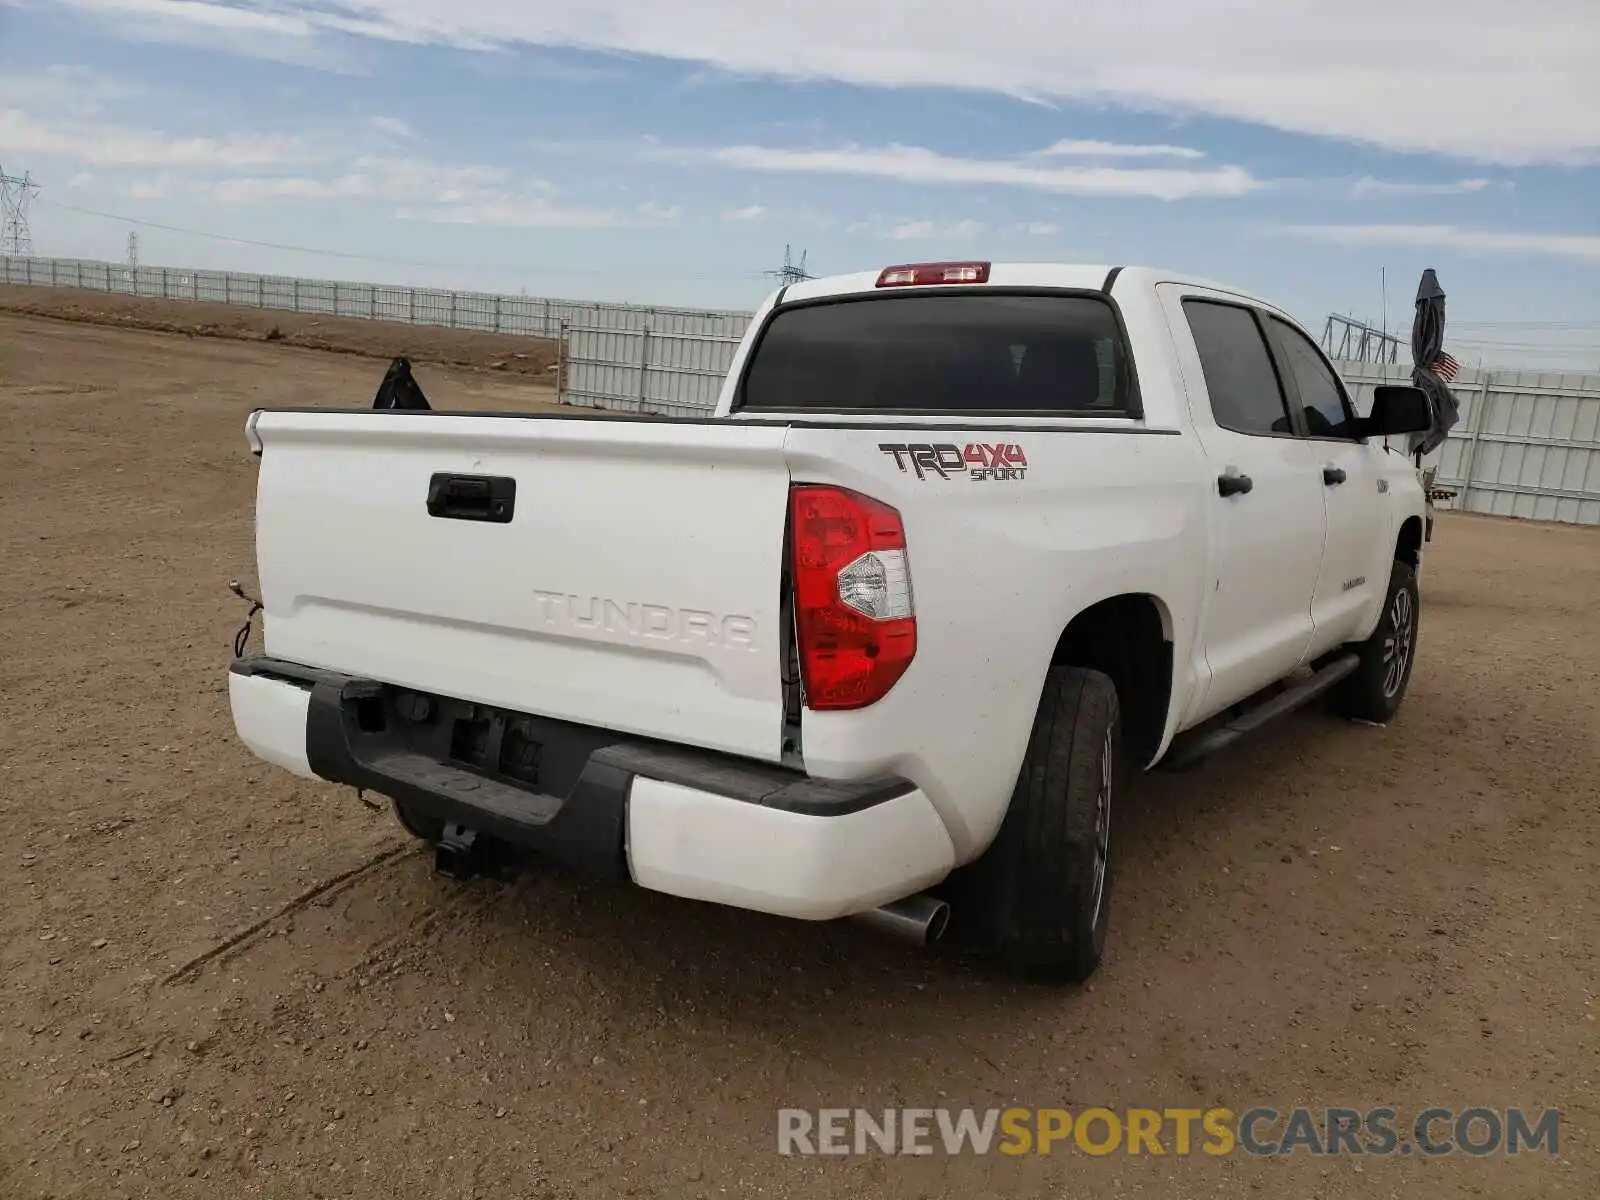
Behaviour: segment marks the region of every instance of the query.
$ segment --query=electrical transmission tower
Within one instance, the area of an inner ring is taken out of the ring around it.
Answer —
[[[28,172],[19,177],[7,174],[0,166],[0,254],[19,257],[30,257],[33,249],[29,220],[30,202],[39,190]]]
[[[816,278],[806,270],[806,260],[807,252],[803,250],[797,264],[792,258],[790,245],[786,244],[783,265],[780,269],[764,273],[770,278],[776,279],[784,286]]]
[[[1397,363],[1401,343],[1398,337],[1370,325],[1336,313],[1330,313],[1326,319],[1323,336],[1323,347],[1332,358],[1377,363]]]
[[[127,264],[130,269],[136,271],[139,265],[139,251],[138,236],[136,231],[130,231],[128,235],[127,250]]]

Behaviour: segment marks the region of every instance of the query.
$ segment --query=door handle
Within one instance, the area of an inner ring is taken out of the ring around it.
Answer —
[[[427,496],[427,510],[430,516],[447,519],[510,523],[514,513],[516,482],[512,477],[436,473],[431,476]]]
[[[1324,467],[1322,472],[1325,485],[1334,486],[1344,483],[1348,477],[1344,469],[1335,467]]]
[[[1226,473],[1219,476],[1217,480],[1219,494],[1224,497],[1249,493],[1253,488],[1253,481],[1249,475]]]

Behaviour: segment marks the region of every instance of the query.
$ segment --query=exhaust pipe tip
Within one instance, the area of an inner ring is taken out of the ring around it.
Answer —
[[[885,935],[921,946],[931,946],[942,938],[948,924],[950,910],[947,902],[928,895],[917,895],[876,908],[852,915],[851,920]]]

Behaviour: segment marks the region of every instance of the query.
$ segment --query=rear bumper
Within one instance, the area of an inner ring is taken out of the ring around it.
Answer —
[[[456,823],[586,871],[674,895],[803,919],[829,919],[868,909],[919,892],[944,878],[954,866],[954,846],[930,801],[905,780],[839,784],[747,760],[665,744],[627,740],[607,731],[503,713],[481,720],[487,710],[278,660],[237,659],[229,674],[230,703],[238,736],[258,757],[308,778],[359,787],[400,800],[413,813]],[[518,739],[513,774],[473,768],[454,756],[468,713],[489,731],[471,750],[482,761],[507,764],[504,739]]]

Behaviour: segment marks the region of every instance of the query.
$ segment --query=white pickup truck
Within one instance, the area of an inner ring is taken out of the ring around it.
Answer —
[[[1187,764],[1318,695],[1345,717],[1384,723],[1399,707],[1414,662],[1425,500],[1403,436],[1428,426],[1427,399],[1413,387],[1379,388],[1365,417],[1307,333],[1278,307],[1224,286],[1145,268],[937,262],[810,281],[775,292],[753,318],[710,418],[304,409],[257,410],[246,431],[259,463],[256,534],[264,651],[235,657],[228,682],[237,734],[259,757],[294,772],[387,795],[406,829],[436,846],[441,868],[466,874],[482,846],[509,846],[661,892],[802,919],[855,918],[1047,978],[1080,980],[1096,968],[1105,946],[1119,797],[1140,770]]]

